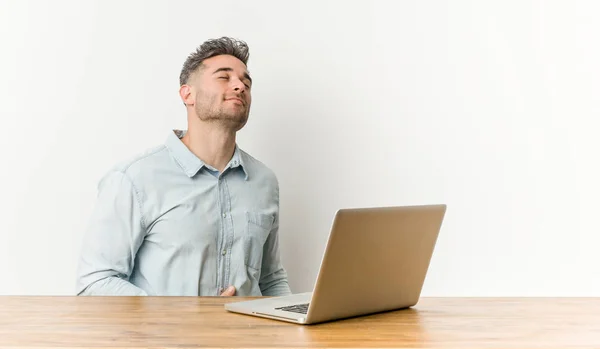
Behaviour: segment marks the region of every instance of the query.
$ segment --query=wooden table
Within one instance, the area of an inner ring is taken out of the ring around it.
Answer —
[[[151,348],[244,347],[248,348],[297,347],[387,347],[414,348],[600,348],[600,298],[557,299],[521,298],[423,298],[415,308],[308,326],[299,325],[226,312],[223,303],[247,299],[235,297],[65,297],[0,296],[0,348],[44,347],[49,348],[95,347],[114,348]]]

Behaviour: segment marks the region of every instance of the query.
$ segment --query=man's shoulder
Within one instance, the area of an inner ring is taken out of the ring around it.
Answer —
[[[275,172],[267,165],[263,162],[259,160],[245,151],[240,148],[240,154],[243,159],[244,165],[250,173],[250,176],[253,176],[268,180],[269,181],[278,186],[278,180]]]
[[[166,147],[164,144],[147,148],[116,163],[106,172],[104,176],[114,173],[119,173],[127,176],[130,180],[134,181],[140,174],[149,172],[164,164],[165,160],[168,159],[168,152]]]

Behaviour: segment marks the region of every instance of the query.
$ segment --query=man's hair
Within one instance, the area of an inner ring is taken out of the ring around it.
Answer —
[[[191,74],[201,67],[204,60],[218,55],[231,55],[237,58],[246,65],[249,58],[249,49],[247,44],[243,41],[227,37],[222,37],[218,39],[211,39],[204,42],[193,52],[187,57],[180,74],[180,86],[186,84]]]

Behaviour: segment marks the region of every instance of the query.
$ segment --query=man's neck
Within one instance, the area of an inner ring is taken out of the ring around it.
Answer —
[[[220,172],[224,170],[234,154],[236,142],[236,136],[235,132],[221,128],[216,124],[208,124],[205,123],[201,124],[189,125],[187,132],[182,138],[182,142],[187,146],[189,150],[206,164],[212,166]]]

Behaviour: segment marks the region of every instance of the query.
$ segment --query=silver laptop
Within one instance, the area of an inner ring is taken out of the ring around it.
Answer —
[[[301,324],[312,324],[392,310],[408,308],[415,305],[418,301],[446,210],[446,205],[424,205],[417,206],[341,209],[336,212],[313,291],[289,296],[271,297],[229,303],[224,306],[228,311]]]

